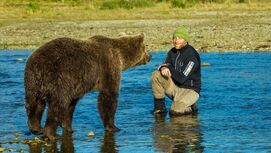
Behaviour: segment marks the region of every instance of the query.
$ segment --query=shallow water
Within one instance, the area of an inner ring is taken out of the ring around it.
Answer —
[[[72,136],[66,135],[61,135],[61,129],[57,130],[60,138],[56,143],[49,146],[43,143],[39,143],[32,145],[27,145],[19,142],[26,139],[33,139],[38,136],[29,135],[26,119],[24,104],[23,75],[25,62],[31,51],[0,51],[0,103],[1,107],[0,124],[0,148],[5,148],[6,151],[18,152],[22,150],[26,152],[50,152],[53,150],[64,153],[75,152],[108,152],[112,153],[117,152],[136,152],[140,153],[145,152],[245,152],[271,152],[271,73],[270,69],[271,61],[271,53],[201,53],[202,62],[207,62],[212,65],[208,67],[202,67],[202,78],[203,84],[199,106],[199,115],[170,118],[169,116],[157,118],[150,114],[153,107],[152,97],[150,83],[150,75],[163,60],[165,56],[165,52],[152,53],[152,60],[149,64],[131,69],[123,73],[122,78],[118,109],[116,115],[116,125],[122,130],[114,134],[105,133],[97,110],[97,93],[93,92],[86,95],[81,100],[77,106],[74,116],[73,126],[74,132]],[[90,131],[94,132],[95,136],[89,138],[87,135]],[[169,108],[171,102],[167,98],[167,107]],[[17,140],[13,133],[19,133]]]

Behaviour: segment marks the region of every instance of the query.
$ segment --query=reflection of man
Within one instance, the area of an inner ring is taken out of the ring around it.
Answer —
[[[203,152],[204,147],[200,145],[200,143],[202,138],[202,134],[198,132],[198,121],[197,116],[180,116],[176,117],[171,117],[169,123],[167,123],[160,117],[156,118],[153,129],[155,146],[157,147],[157,149],[163,152],[172,152],[176,153],[189,152]]]
[[[152,77],[152,87],[154,99],[154,114],[162,114],[167,112],[165,105],[165,95],[174,100],[173,101],[170,110],[171,115],[179,115],[191,113],[193,112],[193,105],[198,101],[201,84],[201,79],[200,58],[197,52],[192,46],[188,44],[189,38],[189,34],[187,29],[183,28],[178,28],[173,34],[173,39],[172,41],[174,46],[168,53],[165,62],[159,66],[158,71],[153,72]]]

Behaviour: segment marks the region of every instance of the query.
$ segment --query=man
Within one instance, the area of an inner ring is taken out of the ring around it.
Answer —
[[[180,115],[192,113],[195,111],[194,106],[196,105],[199,98],[199,94],[201,89],[201,75],[200,58],[198,53],[192,46],[188,44],[189,38],[189,34],[187,29],[183,28],[178,28],[173,34],[172,42],[174,46],[168,53],[164,63],[158,67],[158,70],[152,73],[152,87],[154,99],[154,107],[153,114],[164,114],[168,111],[165,107],[165,96],[167,96],[173,100],[170,110],[170,115]]]

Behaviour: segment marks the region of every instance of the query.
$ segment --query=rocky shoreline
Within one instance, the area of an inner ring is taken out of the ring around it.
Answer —
[[[200,52],[230,52],[271,51],[271,11],[252,11],[239,12],[225,12],[215,11],[193,12],[193,18],[181,19],[159,19],[115,20],[100,20],[78,21],[74,20],[66,21],[20,21],[19,23],[13,22],[8,24],[0,25],[0,49],[4,50],[21,49],[28,49],[33,50],[40,46],[44,43],[58,37],[69,37],[79,39],[86,39],[94,35],[104,35],[114,37],[124,34],[132,35],[140,33],[145,33],[145,43],[148,50],[155,51],[161,51],[168,50],[171,46],[171,34],[174,29],[181,26],[187,27],[191,33],[191,39],[190,43]]]

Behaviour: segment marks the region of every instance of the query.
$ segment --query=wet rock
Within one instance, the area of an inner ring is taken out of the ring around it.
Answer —
[[[200,66],[204,67],[211,66],[211,64],[206,62],[200,64],[202,65]]]
[[[16,61],[18,62],[22,62],[23,60],[23,58],[17,58]]]
[[[93,137],[95,135],[94,132],[90,131],[87,135],[89,137]]]
[[[19,137],[19,133],[15,132],[17,133],[13,133],[13,134],[15,137]]]
[[[270,48],[270,45],[263,44],[265,45],[260,45],[255,48],[255,50],[261,50],[265,49]]]
[[[207,53],[208,52],[207,48],[208,50],[208,46],[202,46],[197,50],[201,52]]]

